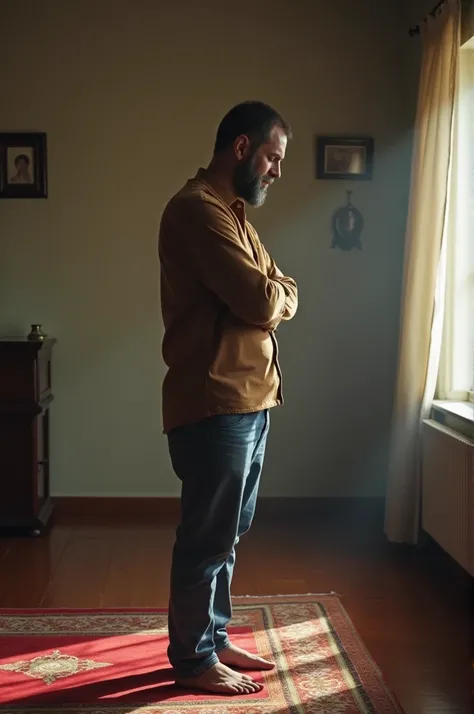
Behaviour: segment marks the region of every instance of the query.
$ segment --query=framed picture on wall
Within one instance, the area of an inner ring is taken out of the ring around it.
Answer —
[[[46,144],[46,134],[38,132],[18,132],[16,133],[0,133],[0,198],[47,198],[47,167]]]
[[[374,140],[370,137],[341,137],[319,136],[316,141],[316,178],[321,179],[371,180],[373,172]]]

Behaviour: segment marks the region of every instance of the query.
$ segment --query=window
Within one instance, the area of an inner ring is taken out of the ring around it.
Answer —
[[[460,70],[453,136],[453,156],[448,200],[445,242],[446,278],[445,309],[442,349],[438,382],[438,397],[442,399],[467,401],[474,388],[474,38],[462,47],[460,53]]]

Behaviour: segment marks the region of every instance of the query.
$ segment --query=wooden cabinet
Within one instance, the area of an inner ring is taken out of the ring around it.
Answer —
[[[48,338],[43,341],[34,342],[21,338],[0,338],[0,530],[21,530],[33,535],[39,535],[47,524],[52,512],[50,496],[50,406],[53,400],[52,385],[52,350],[55,340]]]

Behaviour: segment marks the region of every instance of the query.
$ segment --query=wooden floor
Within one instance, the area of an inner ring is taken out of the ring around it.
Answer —
[[[474,710],[470,700],[471,652],[471,588],[462,574],[441,554],[430,546],[418,549],[388,547],[383,537],[381,519],[373,514],[350,513],[328,514],[287,517],[258,513],[252,529],[239,546],[234,582],[234,594],[256,594],[337,592],[363,640],[407,714],[468,714]],[[83,522],[73,517],[59,518],[49,534],[40,539],[0,538],[0,607],[56,607],[167,606],[168,574],[174,534],[174,524],[126,520],[109,516]]]

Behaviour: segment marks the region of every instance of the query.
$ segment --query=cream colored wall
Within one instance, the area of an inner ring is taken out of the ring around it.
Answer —
[[[0,201],[0,332],[24,332],[36,321],[59,340],[54,353],[54,404],[52,412],[52,490],[59,495],[176,495],[180,490],[168,462],[166,442],[161,433],[161,326],[156,238],[159,216],[169,196],[210,157],[217,123],[231,105],[248,98],[258,98],[275,105],[293,124],[295,137],[288,151],[282,178],[263,209],[250,213],[265,243],[283,269],[299,281],[301,308],[295,321],[280,331],[286,407],[275,412],[262,493],[268,495],[378,495],[384,492],[388,436],[396,357],[403,237],[408,189],[410,116],[403,88],[403,57],[410,41],[395,3],[309,0],[233,3],[221,0],[160,2],[132,0],[10,0],[0,6],[2,49],[10,63],[0,62],[3,130],[43,130],[48,133],[49,200]],[[313,136],[332,132],[373,134],[376,142],[375,177],[371,183],[317,182],[314,178]],[[362,252],[341,253],[330,249],[332,211],[345,203],[348,188],[365,219]]]

